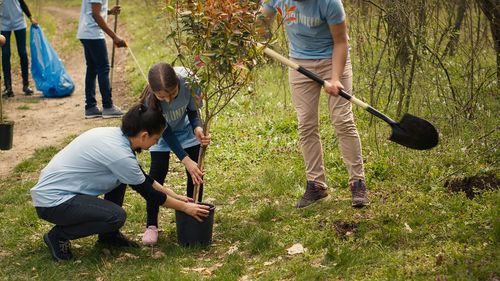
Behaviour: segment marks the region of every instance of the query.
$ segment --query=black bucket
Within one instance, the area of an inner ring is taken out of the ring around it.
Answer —
[[[181,211],[176,211],[176,221],[177,235],[178,243],[182,246],[188,247],[193,246],[209,246],[212,242],[212,234],[214,219],[215,206],[211,204],[203,203],[198,204],[209,206],[210,208],[208,217],[203,220],[203,222],[199,222],[191,216]]]
[[[13,141],[14,127],[14,123],[12,122],[3,122],[5,123],[0,123],[0,150],[8,150],[12,148]]]

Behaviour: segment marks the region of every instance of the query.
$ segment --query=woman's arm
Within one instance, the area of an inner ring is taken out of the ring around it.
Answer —
[[[23,0],[19,0],[20,5],[22,10],[25,14],[30,20],[33,25],[38,25],[38,23],[35,18],[33,18],[31,13],[25,1]]]
[[[163,187],[149,176],[145,175],[146,177],[145,181],[141,184],[137,185],[131,185],[132,189],[136,191],[144,198],[148,201],[153,202],[159,205],[177,210],[184,212],[189,215],[201,222],[205,218],[207,217],[209,213],[208,206],[196,204],[177,199],[179,196],[169,189]]]

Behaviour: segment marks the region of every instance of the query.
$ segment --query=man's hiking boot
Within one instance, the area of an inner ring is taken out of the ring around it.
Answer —
[[[24,85],[23,87],[23,91],[25,95],[29,96],[33,95],[33,91],[31,87],[28,86],[30,85]]]
[[[103,234],[99,234],[98,240],[97,241],[99,244],[116,247],[131,247],[138,248],[139,246],[137,243],[129,239],[120,232],[118,231],[115,232]]]
[[[304,194],[301,199],[297,202],[296,207],[297,208],[303,208],[323,199],[327,198],[328,196],[327,188],[321,184],[313,182],[314,181],[308,181],[307,184],[306,190]]]
[[[352,206],[358,208],[364,207],[365,206],[369,204],[369,201],[367,195],[366,186],[363,180],[359,180],[350,184],[350,188],[352,195]]]
[[[52,256],[55,261],[60,262],[58,261],[70,260],[73,256],[70,249],[71,248],[71,244],[69,240],[62,240],[57,237],[57,236],[50,232],[49,232],[45,234],[44,233],[43,239],[46,245],[47,245]]]
[[[5,88],[2,95],[4,98],[13,97],[14,95],[13,90],[12,92],[12,88]]]
[[[103,108],[102,115],[103,118],[120,118],[123,114],[122,110],[118,107],[114,105],[112,107],[108,108]]]
[[[89,119],[98,118],[102,117],[102,113],[98,107],[96,106],[93,107],[88,109],[85,109],[85,119]]]

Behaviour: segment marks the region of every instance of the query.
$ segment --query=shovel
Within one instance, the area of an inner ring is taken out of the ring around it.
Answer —
[[[392,130],[392,133],[389,140],[412,149],[423,150],[434,148],[438,143],[439,137],[436,129],[430,122],[407,113],[404,115],[399,123],[390,118],[366,103],[349,94],[342,89],[338,95],[361,107],[373,115],[381,119],[390,125]],[[261,49],[262,47],[265,54],[299,72],[322,85],[327,87],[331,84],[316,74],[295,63],[261,44],[257,44]]]
[[[112,47],[112,51],[111,64],[110,83],[110,91],[112,94],[113,82],[113,78],[115,59],[115,45],[113,42]],[[113,32],[116,33],[117,29],[118,15],[114,15],[115,18],[114,23]],[[120,5],[119,4],[119,0],[116,0],[116,6]]]

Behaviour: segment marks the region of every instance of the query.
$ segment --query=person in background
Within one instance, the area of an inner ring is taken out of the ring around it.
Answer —
[[[111,37],[114,44],[118,47],[126,47],[125,41],[116,34],[113,31],[106,23],[107,15],[118,15],[120,12],[120,6],[115,6],[108,11],[108,0],[82,0],[82,4],[77,36],[83,45],[86,62],[85,91],[85,118],[117,118],[122,116],[122,110],[113,104],[110,81],[109,76],[110,68],[104,32]],[[96,94],[96,76],[97,78],[102,99],[102,111],[97,107]]]
[[[32,95],[33,91],[29,85],[29,61],[26,46],[26,31],[27,25],[23,13],[30,19],[32,25],[36,26],[38,23],[32,15],[27,5],[24,0],[3,0],[0,10],[0,25],[1,33],[5,38],[5,43],[2,47],[2,64],[4,80],[4,86],[3,97],[13,97],[14,93],[12,87],[11,66],[10,62],[11,54],[11,48],[10,39],[13,31],[16,39],[17,49],[20,60],[21,72],[23,87],[22,89],[25,95]]]
[[[122,207],[126,186],[129,185],[146,200],[160,206],[182,211],[201,221],[209,215],[208,206],[193,203],[189,198],[175,194],[172,190],[165,188],[144,173],[137,160],[135,153],[148,148],[157,142],[166,126],[165,120],[161,113],[139,104],[133,107],[123,116],[121,128],[114,127],[94,128],[80,135],[58,153],[53,158],[42,171],[38,182],[31,190],[33,204],[39,217],[56,225],[50,231],[43,235],[43,239],[49,249],[54,260],[59,261],[68,260],[72,258],[70,241],[92,235],[99,234],[98,243],[106,245],[124,247],[137,247],[136,243],[125,237],[119,230],[125,224],[126,214]],[[104,200],[96,197],[104,193]]]
[[[200,122],[194,96],[201,96],[201,89],[191,87],[188,83],[187,78],[190,72],[184,67],[173,67],[165,63],[157,63],[149,69],[148,78],[149,85],[145,88],[141,97],[141,102],[162,113],[166,120],[167,127],[162,137],[156,145],[150,148],[151,158],[150,176],[162,185],[164,183],[168,170],[171,150],[185,167],[187,176],[186,193],[188,197],[193,197],[194,184],[200,184],[199,202],[202,202],[203,188],[202,182],[203,172],[199,168],[197,162],[201,144],[207,146],[210,142],[210,135],[205,135]],[[143,243],[149,245],[155,244],[158,239],[158,220],[159,206],[152,201],[147,201],[147,220],[146,229],[142,239]]]
[[[293,12],[284,15],[291,60],[307,69],[316,73],[332,84],[324,89],[328,95],[328,110],[338,138],[343,160],[347,167],[353,207],[363,207],[369,203],[366,189],[361,146],[360,140],[354,120],[351,103],[347,100],[339,96],[340,90],[345,89],[348,93],[352,93],[352,70],[349,53],[347,30],[343,5],[340,0],[268,0],[263,2],[261,10],[264,16],[262,23],[269,27],[278,10]],[[302,208],[328,197],[322,147],[319,131],[319,100],[322,87],[316,82],[308,78],[292,68],[289,72],[289,81],[292,94],[292,100],[298,116],[299,138],[305,163],[307,183],[305,193],[297,203],[296,208]]]

